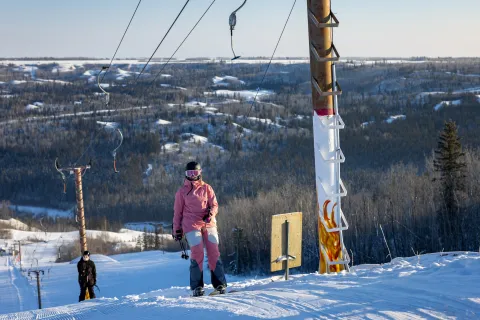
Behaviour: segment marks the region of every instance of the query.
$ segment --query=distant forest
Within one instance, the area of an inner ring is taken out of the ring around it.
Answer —
[[[256,90],[265,65],[192,64],[168,66],[164,72],[174,75],[167,84],[188,88],[184,91],[143,82],[134,87],[111,86],[112,96],[108,113],[97,113],[106,108],[103,96],[93,95],[99,90],[82,76],[84,70],[58,75],[49,71],[54,65],[45,66],[36,70],[36,77],[52,78],[73,83],[68,85],[28,83],[22,86],[4,85],[0,100],[0,199],[15,204],[70,209],[75,205],[74,181],[70,175],[67,181],[67,193],[63,195],[63,184],[54,167],[55,157],[64,165],[92,162],[92,168],[83,177],[87,228],[117,230],[127,221],[171,221],[173,214],[174,193],[182,183],[184,163],[195,158],[204,165],[204,178],[215,190],[220,204],[219,221],[223,258],[228,262],[239,261],[233,268],[242,272],[266,271],[269,249],[269,221],[272,214],[296,211],[304,212],[304,270],[315,270],[318,266],[317,233],[311,107],[308,64],[275,65],[262,88],[276,91],[276,96],[257,104],[249,113],[250,103],[241,100],[224,105],[216,104],[217,116],[201,108],[187,108],[186,103],[195,99],[213,105],[218,99],[205,100],[203,92],[215,90],[210,79],[216,76],[233,75],[247,83],[230,89]],[[345,91],[340,100],[340,112],[347,126],[341,133],[341,145],[347,160],[342,167],[342,177],[349,192],[342,205],[351,229],[344,233],[346,246],[356,264],[385,262],[391,259],[378,226],[382,225],[392,257],[444,250],[478,250],[480,245],[480,192],[480,104],[477,92],[456,92],[462,89],[480,87],[480,77],[464,77],[480,73],[478,60],[451,60],[447,63],[350,65],[339,68],[339,78]],[[441,236],[442,184],[433,165],[440,135],[449,119],[455,121],[465,157],[465,187],[458,201],[458,209],[451,219],[459,221],[458,237],[446,243]],[[208,137],[209,141],[223,148],[223,152],[198,146],[198,152],[183,148],[184,132]],[[124,141],[117,155],[118,174],[114,173],[112,152],[118,142],[115,132],[100,128],[96,121],[115,121],[123,129]],[[25,79],[8,67],[0,68],[0,82]],[[44,219],[52,229],[75,225],[71,221]],[[272,120],[282,127],[241,119],[244,115]],[[461,99],[461,104],[432,110],[437,103]],[[25,106],[36,101],[44,103],[45,107],[34,112],[25,110]],[[386,123],[387,117],[402,114],[407,119]],[[177,143],[180,147],[174,152],[165,148],[168,143]],[[171,123],[161,128],[154,123],[160,118]],[[112,85],[119,82],[113,77],[104,80]],[[443,93],[421,95],[425,90]],[[67,113],[75,114],[67,118],[60,116]],[[93,65],[84,69],[99,68]]]

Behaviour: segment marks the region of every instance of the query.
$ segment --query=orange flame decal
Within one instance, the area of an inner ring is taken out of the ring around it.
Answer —
[[[324,247],[327,253],[329,261],[337,261],[342,258],[341,255],[340,236],[339,232],[328,232],[325,227],[319,219],[319,235],[320,245]],[[331,201],[330,200],[326,200],[323,205],[323,216],[327,226],[330,229],[336,228],[337,224],[335,220],[335,207],[337,206],[337,202],[333,205],[330,212],[328,211],[328,207]],[[320,269],[320,273],[326,273],[326,264],[325,257],[320,253],[321,258]],[[331,265],[330,268],[330,272],[338,272],[344,269],[342,265]]]

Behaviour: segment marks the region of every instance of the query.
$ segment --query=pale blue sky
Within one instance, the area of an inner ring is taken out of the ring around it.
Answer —
[[[340,28],[335,29],[335,42],[341,56],[394,56],[398,57],[421,56],[480,56],[480,0],[332,0],[332,7],[340,21]],[[101,57],[111,57],[138,2],[133,0],[1,0],[0,5],[2,15],[0,22],[0,57],[78,56]],[[294,0],[248,0],[246,5],[237,15],[238,22],[235,32],[235,49],[241,56],[267,56],[271,54],[291,6]],[[149,57],[185,1],[181,0],[143,0],[117,57]],[[241,4],[243,0],[218,0],[177,55],[181,57],[217,56],[231,56],[228,19],[231,12]],[[306,0],[298,0],[276,56],[308,56]],[[169,57],[212,0],[191,0],[179,21],[157,53],[155,57]]]

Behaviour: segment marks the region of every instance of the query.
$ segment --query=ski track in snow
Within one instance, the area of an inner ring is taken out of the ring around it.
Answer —
[[[36,298],[30,285],[29,287],[27,280],[21,275],[19,270],[11,265],[9,257],[0,257],[0,312],[4,313],[35,309],[37,305],[33,303]],[[0,319],[2,319],[1,314]]]
[[[274,319],[278,318],[321,319],[471,319],[480,317],[480,294],[475,285],[480,279],[480,255],[476,253],[429,254],[418,257],[394,259],[392,263],[381,265],[363,265],[354,267],[351,273],[323,275],[315,274],[293,274],[291,280],[287,282],[269,277],[257,278],[244,278],[229,276],[229,290],[239,290],[222,296],[192,298],[188,286],[188,262],[179,258],[178,253],[163,254],[157,251],[114,256],[116,264],[107,260],[98,262],[100,292],[96,291],[98,299],[75,304],[78,294],[75,266],[70,264],[55,264],[50,277],[44,280],[44,305],[50,308],[13,314],[0,315],[0,320],[19,319],[156,319],[183,319],[193,317],[197,319],[214,319],[226,317],[237,317],[241,319]],[[213,290],[210,284],[206,286],[207,294]],[[30,302],[36,297],[27,297],[23,300]],[[210,280],[207,271],[204,280]]]

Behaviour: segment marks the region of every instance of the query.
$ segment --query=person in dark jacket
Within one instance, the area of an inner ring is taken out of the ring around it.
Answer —
[[[77,265],[78,275],[79,273],[78,279],[80,287],[80,291],[79,302],[85,300],[87,291],[88,290],[90,300],[95,298],[94,288],[93,288],[96,284],[96,268],[94,262],[90,258],[90,251],[85,251],[82,258],[80,260]]]

